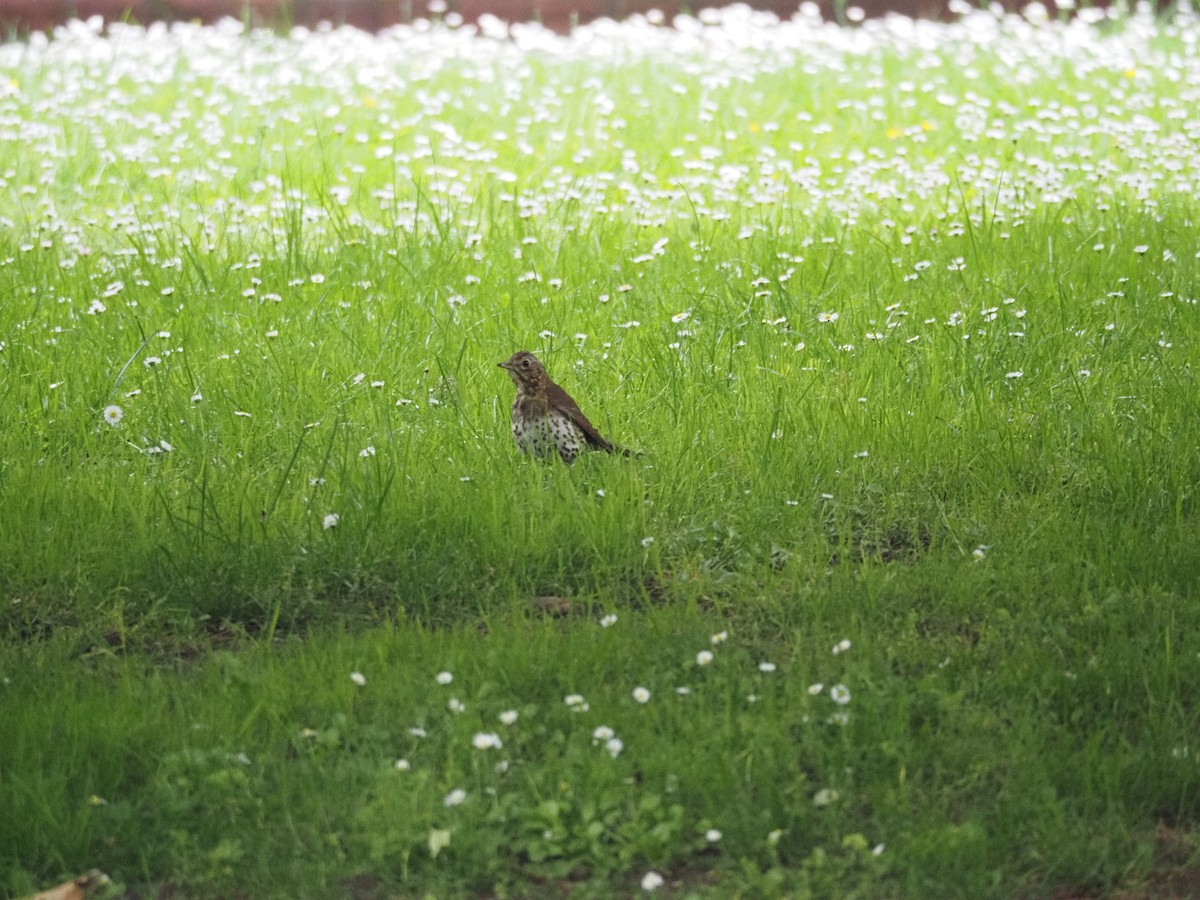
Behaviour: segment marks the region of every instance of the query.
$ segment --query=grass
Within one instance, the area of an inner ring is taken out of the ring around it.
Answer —
[[[371,37],[344,30],[283,36],[221,28],[73,30],[0,48],[0,409],[0,893],[17,897],[96,865],[130,896],[614,896],[657,890],[677,896],[1159,896],[1194,886],[1200,787],[1197,746],[1200,405],[1195,389],[1197,58],[1191,16],[1082,16],[1044,26],[975,12],[954,25],[873,23],[852,30],[728,11],[666,31],[644,21],[590,26],[567,40],[520,28],[506,41],[439,26]],[[641,457],[586,456],[571,468],[521,459],[507,433],[511,385],[495,364],[521,347],[535,351],[604,434]]]

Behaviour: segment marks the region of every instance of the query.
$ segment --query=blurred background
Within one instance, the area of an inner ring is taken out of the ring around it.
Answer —
[[[707,7],[731,5],[727,0],[547,0],[0,0],[0,28],[7,37],[16,37],[33,30],[48,30],[73,18],[84,19],[99,15],[105,22],[199,21],[210,22],[226,17],[241,18],[256,26],[285,27],[292,25],[314,27],[323,22],[374,31],[419,19],[444,18],[453,23],[477,21],[481,15],[492,15],[509,22],[537,21],[556,31],[567,31],[572,25],[606,17],[618,19],[658,9],[667,23],[679,11],[697,12]],[[915,17],[940,18],[954,12],[959,3],[970,9],[977,4],[956,0],[812,0],[804,5],[818,10],[826,20],[851,22],[892,12]],[[791,17],[802,5],[796,0],[749,0],[749,7],[773,12],[783,18]],[[1027,4],[1006,0],[999,5],[1011,10]],[[1072,0],[1059,0],[1062,8],[1074,7]],[[1050,15],[1057,14],[1052,3],[1047,3]]]

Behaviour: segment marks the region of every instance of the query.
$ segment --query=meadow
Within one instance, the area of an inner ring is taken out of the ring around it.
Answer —
[[[80,24],[0,45],[0,892],[16,898],[96,866],[112,876],[111,896],[156,897],[1152,897],[1193,895],[1200,849],[1200,399],[1195,374],[1200,332],[1200,21],[1193,12],[1091,11],[1053,20],[1036,3],[1019,16],[957,6],[953,23],[886,18],[841,28],[804,9],[788,22],[740,8],[585,25],[564,38],[532,25],[422,23],[373,36],[357,32]],[[535,351],[605,436],[641,455],[587,454],[571,467],[521,457],[508,433],[512,385],[497,364],[519,348]]]

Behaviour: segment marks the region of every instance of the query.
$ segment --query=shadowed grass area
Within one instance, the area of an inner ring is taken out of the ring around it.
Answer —
[[[132,883],[149,873],[209,894],[295,884],[313,895],[345,893],[344,880],[363,873],[395,889],[414,883],[455,894],[484,884],[500,892],[581,879],[611,891],[632,865],[670,869],[690,853],[743,887],[827,894],[848,883],[867,891],[956,894],[1012,893],[1008,873],[1033,870],[1050,883],[1108,885],[1150,853],[1153,821],[1186,822],[1195,815],[1200,783],[1176,751],[1190,738],[1195,715],[1168,699],[1179,691],[1177,666],[1162,646],[1180,623],[1166,596],[1116,596],[1019,622],[1001,607],[984,616],[941,617],[902,587],[876,584],[877,602],[848,591],[843,629],[856,636],[844,652],[828,624],[734,632],[741,638],[711,641],[702,616],[685,608],[619,614],[612,626],[506,618],[489,622],[486,641],[475,628],[432,631],[409,625],[209,652],[193,664],[172,669],[99,650],[83,656],[61,642],[6,653],[5,719],[15,738],[0,749],[5,771],[14,772],[5,847],[53,847],[63,860],[98,859]],[[88,673],[64,692],[63,672]],[[456,789],[466,793],[460,805],[445,805]]]
[[[680,896],[990,897],[1186,893],[1196,868],[1197,749],[1200,397],[1195,391],[1198,60],[1191,12],[1162,19],[1088,11],[1058,24],[974,12],[949,25],[888,20],[843,30],[801,17],[784,24],[736,9],[660,27],[600,22],[564,39],[530,27],[502,35],[437,25],[368,36],[347,30],[279,35],[222,28],[73,30],[0,48],[0,893],[17,897],[96,865],[131,896],[626,896],[653,889]],[[522,458],[508,434],[512,385],[495,364],[519,349],[534,350],[604,435],[640,456],[586,455],[570,468]]]

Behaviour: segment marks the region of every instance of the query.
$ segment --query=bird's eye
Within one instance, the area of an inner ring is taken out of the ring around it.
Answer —
[[[521,364],[523,368],[529,368],[530,364],[530,360],[528,358],[524,359],[523,359]]]

